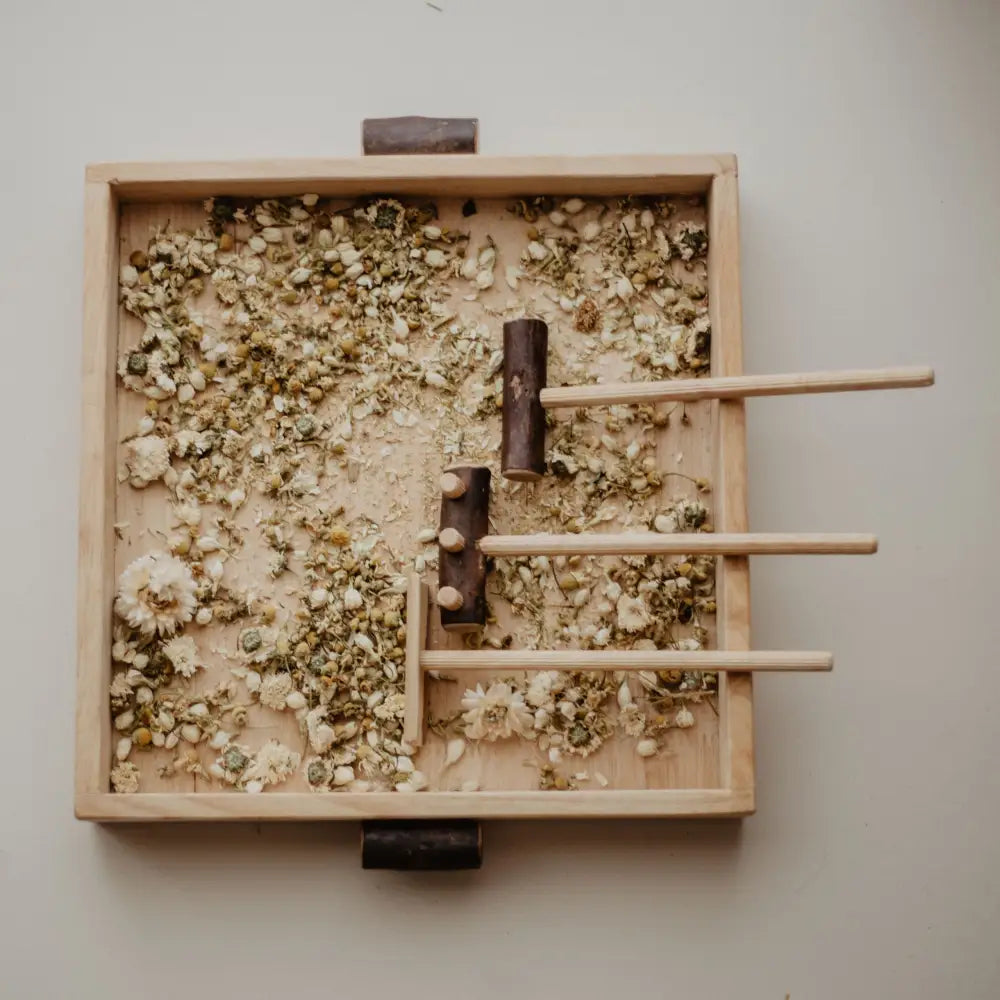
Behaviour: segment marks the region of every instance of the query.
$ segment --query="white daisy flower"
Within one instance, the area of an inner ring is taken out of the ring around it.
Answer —
[[[130,626],[149,636],[156,634],[167,636],[173,635],[179,626],[185,624],[192,619],[197,603],[195,582],[187,565],[179,559],[162,552],[154,552],[140,557],[132,562],[121,574],[115,604],[115,613]]]
[[[533,715],[526,705],[522,694],[503,682],[493,682],[486,691],[481,684],[474,690],[466,690],[461,704],[464,709],[465,735],[468,739],[486,739],[491,741],[508,738],[513,735],[530,736],[533,731]]]

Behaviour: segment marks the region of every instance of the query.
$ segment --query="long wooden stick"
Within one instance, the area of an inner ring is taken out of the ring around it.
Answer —
[[[403,736],[406,741],[418,746],[423,743],[424,727],[424,679],[420,661],[426,640],[428,617],[428,589],[417,574],[411,574],[408,581],[405,659],[404,719]]]
[[[746,375],[698,379],[684,379],[631,383],[614,383],[545,388],[540,392],[541,404],[545,408],[602,406],[606,405],[731,398],[923,387],[934,384],[933,369],[922,367],[902,367],[898,368],[759,375]]]
[[[694,651],[661,650],[647,651],[613,650],[560,650],[552,651],[512,650],[506,651],[479,650],[475,651],[424,651],[419,659],[422,670],[470,671],[475,670],[519,671],[552,670],[616,670],[633,672],[641,670],[748,671],[830,671],[833,665],[832,654],[825,652],[775,651],[730,651],[716,650]]]
[[[876,536],[863,534],[773,533],[728,534],[724,533],[663,534],[650,531],[619,534],[601,533],[557,534],[488,535],[480,539],[479,546],[484,555],[502,557],[548,555],[719,555],[864,554],[877,552]]]

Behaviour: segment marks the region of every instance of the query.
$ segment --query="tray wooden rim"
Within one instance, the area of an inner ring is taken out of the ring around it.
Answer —
[[[85,169],[83,370],[77,619],[77,680],[75,814],[80,819],[105,821],[234,820],[313,820],[441,817],[500,818],[745,816],[755,811],[751,674],[720,674],[719,698],[720,788],[541,792],[425,792],[408,796],[397,793],[140,793],[122,796],[107,789],[112,737],[107,701],[112,623],[110,609],[114,592],[115,346],[117,327],[118,227],[120,204],[136,201],[203,197],[213,194],[276,196],[306,191],[349,196],[391,190],[400,194],[506,196],[528,193],[610,195],[634,193],[707,193],[709,228],[709,307],[713,333],[711,368],[716,375],[742,374],[737,165],[732,154],[676,155],[504,157],[447,154],[324,159],[91,164]],[[747,531],[745,405],[739,399],[716,401],[716,525],[719,531]],[[717,579],[719,648],[749,649],[749,578],[747,557],[721,557]]]

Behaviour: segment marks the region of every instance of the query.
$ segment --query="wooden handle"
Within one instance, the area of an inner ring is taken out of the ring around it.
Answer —
[[[651,531],[619,534],[588,533],[574,534],[537,534],[484,536],[477,544],[485,555],[503,557],[549,555],[733,555],[850,554],[870,554],[877,551],[877,539],[874,535],[858,534],[779,533],[722,533],[662,534]]]
[[[601,670],[639,671],[682,670],[717,672],[724,671],[830,671],[833,665],[832,654],[825,652],[704,650],[700,651],[656,650],[569,650],[543,651],[521,650],[497,651],[425,651],[420,659],[422,670],[470,671],[475,670],[517,671],[566,670],[594,671]]]
[[[931,368],[913,367],[883,369],[764,375],[747,375],[697,379],[683,379],[637,383],[616,383],[546,388],[541,391],[541,404],[545,408],[601,406],[607,405],[732,398],[924,387],[934,384],[934,374]]]

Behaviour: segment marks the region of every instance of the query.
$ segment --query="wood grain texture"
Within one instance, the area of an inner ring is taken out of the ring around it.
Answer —
[[[426,643],[428,616],[428,589],[417,574],[411,574],[408,582],[405,662],[404,715],[404,740],[416,746],[422,745],[424,736],[424,711],[425,703],[423,671],[419,662]]]
[[[417,116],[365,119],[362,123],[362,147],[364,155],[465,154],[476,154],[478,147],[478,120],[474,118],[436,118]]]
[[[753,812],[753,792],[710,788],[686,788],[558,792],[534,791],[427,792],[406,795],[397,793],[265,793],[258,795],[216,793],[116,795],[112,793],[85,795],[78,800],[77,813],[80,818],[106,822],[231,821],[319,821],[395,817],[405,819],[426,817],[543,819],[564,818],[741,816]]]
[[[654,650],[520,650],[499,651],[486,649],[482,650],[424,652],[419,659],[424,670],[434,669],[448,671],[479,670],[514,671],[537,670],[573,670],[586,671],[607,670],[631,672],[648,670],[661,671],[679,669],[693,671],[830,671],[833,666],[833,655],[825,652],[704,650],[700,651]]]
[[[739,212],[736,170],[714,177],[709,194],[709,311],[712,329],[711,371],[716,378],[743,374],[742,317],[739,254]],[[716,528],[719,532],[738,533],[748,532],[746,440],[746,412],[743,398],[713,402],[716,423],[714,492]],[[749,673],[727,673],[720,676],[720,774],[722,786],[749,798],[751,812],[754,800],[754,775],[752,677]],[[749,562],[747,556],[726,556],[717,567],[716,588],[718,605],[717,645],[721,649],[746,651],[751,647]]]
[[[115,352],[118,257],[118,204],[108,184],[94,181],[85,184],[85,234],[81,451],[77,601],[77,689],[75,799],[108,791],[108,767],[111,756],[111,730],[107,696],[110,673],[112,634],[111,606],[114,590],[114,479],[116,463],[115,428]]]
[[[635,192],[691,194],[708,192],[714,177],[733,174],[736,159],[727,154],[666,156],[652,155],[570,157],[501,157],[450,155],[385,156],[329,159],[272,159],[237,162],[220,161],[92,164],[87,169],[87,179],[112,185],[119,197],[129,200],[166,200],[202,198],[220,194],[262,196],[298,195],[306,192],[347,197],[388,190],[404,195],[483,197],[505,197],[536,194],[622,195]]]
[[[897,368],[735,376],[634,383],[556,387],[544,389],[541,393],[541,405],[546,408],[602,406],[606,405],[711,399],[732,399],[765,396],[928,387],[934,383],[934,371],[925,367]]]
[[[877,538],[866,534],[783,533],[737,533],[715,532],[688,534],[662,534],[654,532],[633,532],[629,533],[528,534],[522,535],[488,536],[480,540],[479,547],[484,554],[496,557],[550,555],[739,555],[871,554],[877,551]]]

